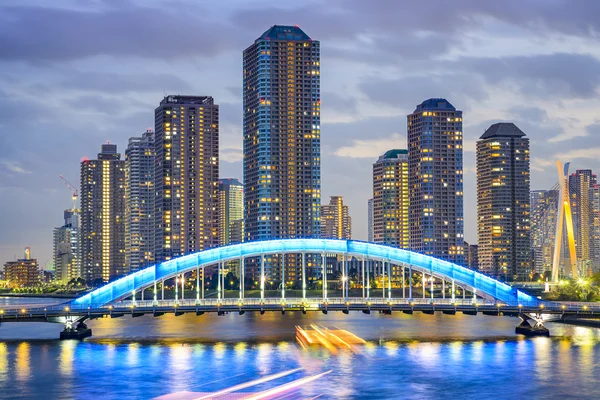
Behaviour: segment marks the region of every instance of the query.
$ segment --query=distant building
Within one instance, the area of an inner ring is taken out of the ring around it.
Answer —
[[[592,272],[592,265],[597,247],[594,241],[594,188],[597,184],[597,176],[589,169],[580,169],[569,176],[568,181],[569,198],[571,203],[571,208],[575,240],[575,245],[577,260],[577,267],[581,274],[586,275]]]
[[[64,225],[60,227],[54,228],[53,237],[53,260],[55,272],[54,277],[57,282],[64,284],[68,283],[70,280],[82,277],[81,250],[80,225],[80,209],[69,209],[64,211]]]
[[[81,259],[84,277],[87,282],[92,283],[107,282],[113,278],[127,274],[129,271],[126,265],[125,254],[125,163],[114,144],[103,144],[102,149],[96,160],[82,160],[81,165],[81,190],[80,194],[81,218]]]
[[[36,259],[31,258],[31,253],[29,248],[26,248],[25,254],[25,258],[7,262],[4,265],[5,278],[8,282],[9,286],[14,288],[34,286],[40,283],[40,272],[38,263]]]
[[[552,268],[555,240],[558,194],[558,189],[552,189],[550,190],[532,190],[530,193],[530,223],[531,227],[530,232],[530,241],[532,253],[533,269],[536,273],[542,274],[547,271],[551,271]]]
[[[244,206],[244,186],[239,180],[232,178],[219,179],[218,204],[219,202],[219,246],[230,244],[239,243],[243,242],[244,230],[243,218]]]
[[[195,96],[169,95],[164,98],[155,110],[155,146],[156,152],[155,175],[156,196],[155,201],[155,258],[157,262],[168,260],[187,254],[218,246],[218,228],[219,134],[219,107],[211,96]]]
[[[321,237],[329,239],[351,239],[351,219],[348,206],[343,204],[343,196],[331,196],[330,199],[329,204],[321,206]]]
[[[372,198],[368,200],[368,242],[373,242],[374,240],[374,230],[373,209],[373,198]]]
[[[465,262],[467,267],[474,270],[479,271],[478,254],[478,244],[470,244],[464,241],[465,255]]]
[[[593,205],[593,228],[591,250],[593,261],[593,272],[595,273],[600,272],[600,185],[597,184],[592,187]]]
[[[131,272],[137,271],[154,263],[155,227],[155,188],[154,184],[155,164],[154,133],[149,129],[140,136],[130,138],[125,154],[125,261]]]
[[[509,280],[526,280],[532,269],[531,257],[530,228],[530,173],[529,140],[521,130],[513,123],[498,123],[490,126],[478,140],[476,146],[477,168],[477,199],[479,268],[483,272],[496,277],[504,276]]]
[[[402,149],[388,150],[373,165],[373,242],[385,244],[406,250],[409,246],[409,167],[408,150]]]
[[[408,116],[409,189],[410,250],[462,265],[464,261],[463,172],[463,124],[462,111],[458,110],[444,98],[429,99],[418,105],[413,113]]]

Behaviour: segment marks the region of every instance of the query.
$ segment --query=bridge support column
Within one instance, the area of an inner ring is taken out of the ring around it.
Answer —
[[[132,302],[133,306],[136,306],[136,292],[134,289],[132,292]]]
[[[442,279],[442,298],[445,299],[445,292],[446,288],[445,283],[445,279]]]
[[[303,252],[301,256],[302,258],[302,298],[305,299],[306,299],[306,254]]]
[[[386,286],[385,284],[386,280],[385,261],[382,261],[381,264],[381,268],[382,294],[382,299],[385,300],[385,292]]]
[[[153,292],[153,305],[157,305],[157,282],[155,279],[154,283]]]
[[[370,287],[371,289],[370,282],[370,263],[367,257],[367,278],[366,276],[367,282],[366,281],[367,289],[367,299],[370,299]],[[363,260],[363,265],[364,263],[364,258]]]
[[[175,304],[178,304],[178,286],[179,282],[178,275],[175,275],[174,281],[175,293]]]
[[[282,299],[285,299],[285,253],[282,253],[281,256],[281,263],[282,267],[281,274],[281,295]]]
[[[365,299],[365,261],[364,256],[361,261],[361,282],[362,294],[362,298]]]
[[[184,294],[185,290],[185,273],[182,273],[181,276],[181,300],[183,301],[185,298]]]
[[[264,300],[265,296],[265,283],[264,264],[264,255],[261,255],[260,264],[260,290],[261,300]]]
[[[218,279],[217,288],[217,299],[220,300],[222,299],[222,290],[221,267],[221,263],[220,261],[217,265],[217,281]]]
[[[203,267],[202,270],[202,280],[201,295],[201,299],[204,300],[205,276],[205,267]]]
[[[405,277],[406,279],[405,272],[405,267],[403,263],[401,268],[402,270],[402,298],[405,299],[406,297],[406,293],[405,288],[406,290],[405,281]]]
[[[463,293],[463,300],[467,299],[466,298],[466,289],[463,285],[462,289]]]
[[[321,253],[322,265],[322,282],[323,300],[327,300],[327,276],[326,261],[325,252]]]
[[[144,301],[144,296],[145,288],[142,288],[141,291],[141,301]]]
[[[477,299],[476,294],[476,290],[477,289],[473,288],[473,303],[476,303]]]
[[[426,279],[424,271],[422,274],[422,298],[425,299],[425,295]]]
[[[348,276],[347,265],[347,258],[345,252],[343,255],[343,260],[342,281],[342,297],[346,299],[348,298],[347,291]]]
[[[433,302],[434,296],[434,279],[433,274],[431,274],[430,279],[430,297]]]
[[[164,280],[165,279],[161,280],[161,301],[165,300],[164,299]]]
[[[413,297],[412,292],[413,275],[412,272],[412,264],[409,264],[409,298],[411,301]]]
[[[239,299],[243,301],[244,295],[244,273],[243,268],[244,270],[243,261],[243,257],[240,257],[239,262]]]
[[[388,276],[388,299],[390,299],[391,301],[392,295],[391,280],[392,272],[391,261],[389,260],[387,260]]]
[[[451,293],[452,302],[456,301],[455,300],[455,283],[454,279],[452,279],[451,283],[452,287],[451,285],[452,295]]]
[[[198,303],[200,296],[200,275],[200,268],[197,268],[196,271],[196,303]]]

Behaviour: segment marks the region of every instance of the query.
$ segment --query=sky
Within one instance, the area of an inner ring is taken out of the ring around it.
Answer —
[[[367,239],[367,201],[372,193],[372,165],[386,150],[406,147],[406,117],[424,99],[443,96],[464,113],[465,240],[477,243],[475,142],[491,124],[502,121],[513,122],[531,139],[531,189],[550,189],[558,180],[553,160],[571,161],[573,168],[600,169],[600,1],[592,0],[428,0],[297,0],[293,1],[189,0],[2,0],[0,7],[0,262],[21,257],[26,245],[43,266],[52,257],[52,229],[63,224],[63,210],[71,207],[71,193],[59,178],[60,174],[79,187],[79,165],[82,157],[94,158],[105,141],[116,143],[123,154],[129,138],[154,127],[154,109],[166,94],[212,95],[220,106],[220,176],[242,178],[242,51],[272,25],[299,25],[310,37],[321,42],[322,162],[322,196],[324,204],[331,195],[342,195],[349,206],[354,239]]]

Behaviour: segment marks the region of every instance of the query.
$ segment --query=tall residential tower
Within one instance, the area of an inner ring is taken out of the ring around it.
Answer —
[[[348,206],[344,204],[342,196],[331,196],[330,199],[329,204],[321,206],[321,237],[329,239],[351,239],[351,220]]]
[[[477,165],[478,254],[480,271],[495,276],[502,276],[510,280],[525,280],[532,268],[532,257],[530,243],[530,168],[529,141],[524,134],[514,123],[498,123],[490,126],[480,138],[476,145]]]
[[[247,241],[278,238],[318,237],[320,229],[319,219],[321,187],[320,156],[320,44],[297,27],[275,25],[262,34],[243,54],[244,162],[245,222],[245,232]]]
[[[404,149],[387,150],[373,165],[373,242],[385,244],[399,248],[407,249],[409,245],[409,189],[408,151]]]
[[[149,128],[139,137],[130,137],[125,157],[126,187],[125,193],[126,203],[125,221],[126,241],[126,262],[133,273],[142,268],[150,265],[154,262],[155,208],[154,166],[155,162],[154,139],[154,132]]]
[[[219,207],[219,245],[223,246],[229,244],[239,243],[243,242],[244,232],[243,216],[244,206],[244,186],[237,179],[231,178],[219,179],[219,191],[218,195]]]
[[[431,98],[418,105],[413,113],[408,116],[409,199],[410,237],[410,250],[439,258],[462,265],[464,264],[463,176],[463,154],[462,113],[446,100],[439,98]]]
[[[155,177],[154,181],[156,190],[155,205],[155,261],[164,261],[186,254],[218,246],[218,193],[219,151],[219,109],[211,96],[200,96],[168,95],[164,98],[155,110]]]
[[[125,163],[114,144],[103,144],[102,149],[96,160],[83,160],[81,164],[81,189],[80,193],[81,217],[81,260],[84,277],[88,283],[107,282],[113,278],[127,274],[128,270],[125,257]]]

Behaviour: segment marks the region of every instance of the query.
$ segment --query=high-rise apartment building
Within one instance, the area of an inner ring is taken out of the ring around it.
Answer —
[[[532,269],[530,234],[530,171],[529,140],[521,130],[513,123],[499,123],[491,125],[480,138],[476,146],[477,168],[478,252],[480,271],[495,276],[504,276],[508,279],[525,280]]]
[[[409,177],[408,150],[402,149],[388,150],[373,165],[373,242],[405,249],[409,247]]]
[[[312,39],[298,27],[274,25],[254,41],[243,53],[243,84],[244,184],[245,206],[244,228],[247,241],[281,238],[319,237],[320,231],[321,182],[320,135],[320,43]],[[287,282],[299,280],[299,257],[287,256],[285,260],[286,269],[285,278]],[[265,265],[266,275],[277,280],[282,268],[271,268],[282,263],[274,257],[268,257]],[[256,275],[256,260],[248,260],[249,276]]]
[[[81,266],[80,254],[80,223],[79,218],[80,214],[80,210],[76,209],[69,209],[64,211],[64,225],[60,227],[54,228],[53,237],[53,258],[55,270],[54,280],[63,284],[67,283],[72,279],[83,277]]]
[[[320,206],[320,44],[297,27],[275,25],[261,35],[243,54],[244,153],[245,223],[246,238],[250,241],[277,238],[318,237],[320,229],[319,211]]]
[[[244,209],[244,186],[237,179],[231,178],[219,179],[218,195],[219,211],[219,245],[221,246],[229,244],[240,243],[243,241],[244,231],[243,217]]]
[[[368,200],[368,214],[367,218],[368,228],[368,242],[373,242],[374,240],[374,226],[373,213],[374,199],[372,198]]]
[[[125,201],[125,241],[126,263],[132,273],[154,263],[155,227],[155,202],[154,169],[155,165],[154,132],[149,129],[140,136],[130,138],[125,154],[125,172],[126,176]]]
[[[114,278],[129,273],[126,263],[125,255],[125,163],[114,144],[103,144],[102,149],[96,160],[84,159],[81,163],[81,188],[80,192],[81,218],[81,259],[84,277],[89,283],[107,282]]]
[[[594,240],[594,187],[597,183],[597,176],[589,169],[578,169],[575,173],[571,174],[568,179],[569,198],[571,203],[571,208],[575,240],[575,245],[577,260],[577,267],[581,274],[586,275],[593,270],[592,266],[596,247]]]
[[[530,227],[530,239],[531,249],[533,253],[533,270],[540,274],[552,270],[553,257],[554,251],[558,195],[559,195],[557,187],[550,190],[532,190],[530,193]]]
[[[321,220],[321,237],[329,239],[351,239],[351,219],[348,206],[343,203],[343,196],[331,196],[330,199],[329,204],[321,206],[321,210],[320,214]]]
[[[165,97],[155,111],[155,187],[156,191],[155,204],[155,261],[164,261],[186,254],[218,246],[218,203],[219,139],[219,109],[211,96],[192,96],[170,95]]]
[[[413,113],[408,116],[409,197],[410,237],[409,241],[411,250],[459,264],[464,264],[463,171],[463,156],[462,113],[446,100],[439,98],[431,98],[418,105]]]

